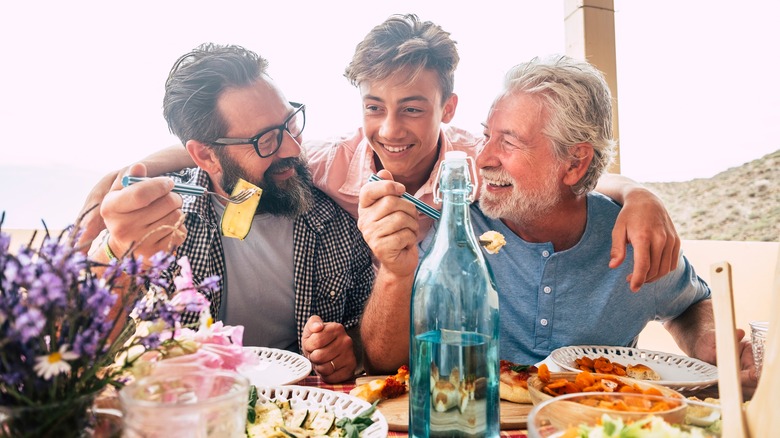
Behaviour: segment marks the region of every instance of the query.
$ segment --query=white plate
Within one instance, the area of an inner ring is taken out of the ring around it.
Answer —
[[[585,356],[594,359],[602,356],[612,361],[626,365],[643,364],[650,367],[660,375],[661,380],[652,382],[680,391],[693,391],[711,386],[717,382],[718,378],[717,367],[694,358],[667,353],[626,347],[602,346],[572,346],[556,349],[550,354],[550,358],[562,368],[573,371],[581,371],[576,367],[575,359]]]
[[[262,347],[244,347],[245,350],[251,351],[261,358],[259,364],[242,366],[238,367],[237,371],[249,379],[250,383],[256,386],[265,386],[284,385],[296,383],[310,374],[312,367],[309,360],[298,354],[285,350]]]
[[[292,409],[317,409],[321,407],[334,413],[337,419],[345,417],[353,418],[372,405],[367,402],[347,394],[320,388],[300,386],[269,386],[267,387],[258,387],[258,404],[265,401],[290,400]],[[374,423],[362,432],[361,438],[385,438],[388,433],[388,424],[385,417],[376,409],[372,416]]]

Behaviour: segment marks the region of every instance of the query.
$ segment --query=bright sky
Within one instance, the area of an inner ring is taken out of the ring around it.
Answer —
[[[0,127],[4,137],[0,166],[0,210],[7,210],[6,227],[34,227],[42,217],[55,227],[71,222],[98,176],[178,141],[168,133],[161,110],[164,81],[175,58],[205,41],[246,45],[270,60],[270,72],[290,99],[307,103],[307,138],[319,138],[353,131],[360,123],[358,93],[342,75],[356,45],[372,27],[394,13],[416,12],[422,19],[435,21],[452,33],[462,55],[454,86],[461,100],[453,124],[477,132],[506,69],[533,56],[564,52],[563,0],[481,0],[468,7],[447,0],[372,2],[369,8],[364,0],[275,2],[168,0],[161,2],[50,1],[4,2],[0,9],[0,37],[4,43],[4,63],[0,70]],[[622,172],[638,181],[675,181],[709,176],[780,149],[780,89],[772,58],[778,54],[780,3],[775,0],[719,1],[615,0]],[[19,187],[47,187],[52,195],[44,207],[20,196]]]

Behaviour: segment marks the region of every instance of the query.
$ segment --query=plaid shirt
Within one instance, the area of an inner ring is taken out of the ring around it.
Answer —
[[[312,188],[315,203],[312,209],[294,220],[293,249],[296,324],[299,350],[304,326],[310,316],[319,315],[323,321],[341,322],[347,330],[358,327],[364,306],[370,293],[375,275],[372,265],[370,251],[355,223],[348,213],[338,206],[320,190]],[[220,279],[220,291],[214,294],[205,293],[211,304],[210,310],[212,315],[218,315],[224,288],[225,262],[218,216],[208,196],[184,198],[183,210],[186,215],[187,238],[178,249],[178,256],[187,256],[191,265],[194,283],[198,284],[209,276],[218,275]],[[194,167],[172,175],[178,182],[185,182],[210,188],[210,180],[207,172]],[[185,314],[182,319],[183,324],[197,322],[197,314]],[[175,263],[168,272],[171,278],[178,274],[179,266]]]

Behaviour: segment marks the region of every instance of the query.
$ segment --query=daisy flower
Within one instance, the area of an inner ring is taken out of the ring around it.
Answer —
[[[64,344],[59,349],[59,350],[50,354],[36,358],[36,363],[34,369],[38,376],[44,378],[44,380],[49,380],[54,376],[63,373],[69,372],[71,368],[70,364],[65,361],[73,361],[79,357],[78,353],[68,351],[68,345]]]

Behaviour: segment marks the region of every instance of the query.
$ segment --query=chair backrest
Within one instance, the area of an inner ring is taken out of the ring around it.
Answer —
[[[683,240],[682,245],[683,253],[691,263],[699,276],[706,281],[710,280],[710,265],[726,260],[731,264],[734,295],[735,318],[737,327],[745,330],[749,334],[749,322],[756,320],[769,320],[773,285],[780,274],[778,263],[780,256],[780,242],[711,241],[707,240]],[[640,335],[638,345],[641,348],[679,354],[681,351],[663,326],[657,323],[650,323]]]

